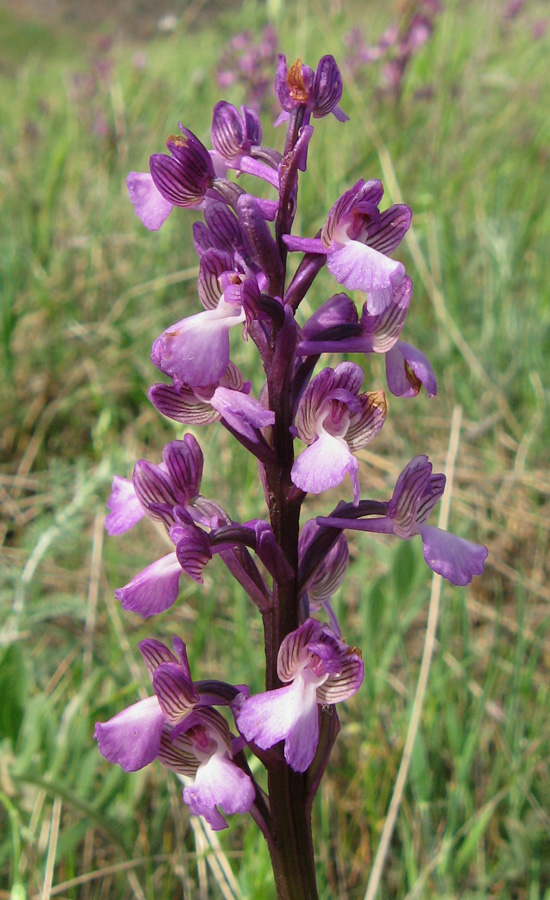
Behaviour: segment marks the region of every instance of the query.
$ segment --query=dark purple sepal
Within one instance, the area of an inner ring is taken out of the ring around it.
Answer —
[[[224,524],[230,524],[231,520],[226,511],[217,502],[199,495],[188,508],[184,510],[179,507],[175,509],[176,518],[186,524],[190,524],[194,522],[206,528],[212,529],[219,527]]]
[[[332,112],[339,121],[346,121],[349,117],[338,108],[338,104],[341,98],[343,86],[341,74],[333,56],[327,54],[319,61],[314,78],[312,95],[313,117],[318,118],[323,117]]]
[[[196,756],[187,737],[183,734],[174,734],[175,729],[165,725],[161,735],[158,757],[159,761],[165,766],[171,770],[189,777],[194,777],[199,766],[199,761]]]
[[[436,503],[443,494],[445,483],[445,478],[442,474],[432,475],[432,465],[426,455],[418,455],[412,459],[402,471],[397,479],[391,500],[388,506],[388,517],[392,520],[396,535],[406,538],[418,532],[416,526],[420,515],[422,522],[426,521]]]
[[[360,215],[363,221],[366,218],[372,222],[379,216],[378,206],[384,193],[381,181],[374,179],[366,182],[361,178],[355,185],[340,196],[329,211],[324,225],[321,231],[321,239],[324,245],[328,250],[337,236],[337,230],[342,222],[352,222],[354,215]]]
[[[166,522],[171,520],[171,511],[177,500],[171,480],[167,472],[146,460],[138,460],[135,465],[132,479],[136,495],[151,518]]]
[[[197,706],[231,706],[238,695],[244,693],[249,697],[250,689],[245,685],[234,685],[214,679],[207,679],[194,682],[194,688],[198,696]]]
[[[199,268],[198,287],[198,292],[202,305],[207,309],[216,309],[223,292],[220,283],[220,278],[224,272],[232,272],[234,268],[233,256],[226,250],[221,250],[210,246],[202,255]]]
[[[363,307],[360,323],[362,332],[362,348],[363,352],[387,353],[395,344],[402,330],[412,295],[413,284],[409,276],[406,276],[396,289],[386,309],[378,315],[374,315],[369,312],[366,302]]]
[[[219,420],[220,416],[209,403],[199,400],[191,388],[184,385],[178,388],[164,383],[152,385],[148,392],[148,397],[152,403],[161,414],[178,422],[194,426],[207,425]]]
[[[211,201],[206,206],[204,213],[204,218],[208,231],[212,247],[228,254],[232,259],[236,253],[245,257],[250,257],[250,249],[241,228],[240,222],[232,209],[225,203],[218,201]],[[233,269],[232,264],[225,268]]]
[[[411,209],[402,203],[393,206],[382,212],[370,224],[368,230],[367,243],[374,249],[386,255],[391,254],[401,242],[411,225],[412,213]]]
[[[158,666],[164,663],[173,663],[177,664],[178,661],[176,657],[164,643],[154,639],[145,639],[138,644],[138,648],[143,658],[151,679]]]
[[[223,158],[230,161],[242,153],[249,153],[252,146],[260,144],[262,136],[261,123],[256,112],[243,106],[240,111],[233,105],[225,101],[220,101],[214,106],[211,131],[212,146]]]
[[[190,502],[199,494],[203,471],[203,456],[201,448],[196,439],[191,433],[186,433],[183,440],[173,441],[167,444],[163,451],[164,462],[175,489],[174,494],[178,504],[185,505]]]
[[[194,525],[182,525],[176,522],[171,531],[171,536],[176,544],[176,553],[181,568],[194,580],[201,585],[204,583],[202,575],[203,569],[212,557],[209,535]]]
[[[183,207],[197,207],[203,203],[208,188],[212,185],[214,177],[214,168],[208,151],[194,134],[180,125],[182,135],[170,135],[166,142],[166,146],[172,155],[154,154],[150,159],[150,169],[154,184],[164,198],[175,205]]]
[[[198,221],[193,223],[192,227],[193,241],[195,249],[200,258],[207,250],[213,249],[212,237],[209,230],[203,221]]]
[[[340,533],[332,548],[322,557],[315,573],[307,585],[309,599],[312,604],[318,605],[329,600],[343,582],[349,565],[349,552],[347,540],[344,534]],[[318,533],[320,526],[312,519],[306,522],[301,532],[299,544],[299,552],[300,558],[304,557],[309,547]]]
[[[152,680],[154,690],[167,722],[172,725],[179,724],[183,719],[193,708],[198,700],[198,696],[191,682],[182,666],[177,663],[166,662],[158,666],[153,673]]]
[[[354,303],[344,292],[334,295],[322,304],[307,320],[302,328],[302,341],[310,341],[321,335],[325,335],[327,331],[346,325],[358,325],[358,319],[357,310]]]
[[[404,397],[413,397],[417,395],[423,384],[430,398],[437,394],[437,381],[432,368],[426,356],[419,350],[412,345],[402,341],[398,341],[386,355],[386,375],[389,389],[395,396]]]

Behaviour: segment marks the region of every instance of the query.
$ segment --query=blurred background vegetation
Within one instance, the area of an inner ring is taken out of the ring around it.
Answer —
[[[155,459],[180,430],[150,407],[145,390],[157,378],[148,357],[152,341],[166,326],[198,309],[195,290],[197,263],[191,240],[192,215],[176,210],[159,233],[149,234],[135,217],[123,186],[128,169],[142,170],[180,120],[207,143],[212,105],[222,97],[239,105],[251,90],[262,108],[265,142],[279,147],[283,135],[270,127],[275,115],[270,83],[277,50],[315,66],[320,56],[331,52],[343,69],[345,88],[341,104],[352,122],[317,121],[295,232],[314,235],[337,196],[360,177],[383,179],[387,204],[402,200],[412,206],[414,229],[400,252],[416,287],[403,337],[428,352],[441,387],[437,399],[390,400],[389,419],[378,440],[361,456],[363,496],[388,498],[395,476],[414,454],[427,452],[440,472],[447,452],[452,411],[463,408],[451,516],[451,529],[490,546],[487,571],[467,589],[444,588],[438,640],[411,770],[381,885],[381,897],[390,898],[538,900],[550,899],[549,559],[550,477],[548,470],[550,155],[549,3],[451,0],[431,11],[433,30],[407,57],[402,41],[421,2],[249,0],[232,9],[223,2],[97,2],[6,0],[0,7],[0,183],[3,226],[0,241],[1,501],[0,562],[0,898],[271,898],[269,856],[250,821],[233,817],[228,831],[214,838],[187,814],[176,779],[156,764],[130,776],[103,761],[92,738],[94,721],[106,719],[149,689],[136,645],[144,636],[187,641],[194,678],[220,677],[261,689],[261,631],[248,603],[215,560],[207,569],[204,589],[186,581],[176,608],[147,623],[119,609],[112,592],[163,551],[163,538],[145,523],[117,540],[104,536],[105,503],[113,473],[129,476],[136,458]],[[362,690],[342,711],[342,731],[314,811],[321,898],[362,899],[402,753],[424,640],[430,580],[419,546],[354,535],[350,542],[354,562],[335,603],[349,642],[362,648],[368,672]],[[255,466],[219,427],[196,432],[206,457],[204,493],[222,502],[236,519],[264,515]],[[256,380],[252,347],[235,340],[234,359]],[[308,299],[310,311],[335,289],[323,274]],[[367,360],[369,387],[384,386],[383,369]],[[339,492],[308,505],[311,512],[331,509]]]

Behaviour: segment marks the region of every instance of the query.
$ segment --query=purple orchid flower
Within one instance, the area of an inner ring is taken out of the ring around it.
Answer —
[[[435,504],[442,495],[445,484],[445,475],[432,473],[432,465],[426,455],[419,455],[410,461],[398,478],[391,501],[387,505],[387,511],[384,516],[366,519],[350,519],[337,516],[317,517],[319,525],[378,533],[394,534],[403,539],[409,539],[417,534],[421,536],[425,561],[431,569],[456,585],[464,586],[470,583],[474,575],[482,574],[488,552],[487,548],[425,523]]]
[[[358,462],[353,453],[371,441],[382,427],[386,414],[385,394],[381,391],[358,393],[365,375],[361,367],[353,363],[341,363],[334,369],[326,368],[310,382],[300,404],[296,420],[297,434],[308,446],[297,458],[292,468],[291,477],[294,484],[305,492],[319,493],[341,483],[348,472],[352,480],[354,504],[359,502]]]
[[[405,278],[404,264],[390,258],[389,254],[396,249],[410,226],[412,212],[408,206],[401,204],[395,205],[381,213],[378,208],[383,195],[383,187],[379,180],[366,181],[360,180],[356,185],[341,196],[330,210],[319,238],[311,239],[285,235],[284,240],[289,250],[301,250],[306,253],[326,254],[327,267],[338,283],[350,290],[358,289],[365,292],[368,311],[373,315],[381,314],[391,302],[395,292]]]
[[[214,830],[227,828],[227,822],[217,807],[227,814],[250,812],[255,796],[255,789],[251,778],[233,762],[233,746],[228,726],[224,718],[215,710],[204,706],[194,710],[186,719],[176,735],[174,729],[164,728],[161,738],[158,758],[165,766],[185,776],[194,778],[194,782],[184,788],[183,799],[193,814],[203,816]]]
[[[139,646],[153,684],[154,695],[132,705],[104,723],[96,723],[94,734],[102,754],[108,761],[119,764],[125,771],[132,772],[142,768],[157,759],[167,767],[194,778],[194,783],[184,789],[183,798],[194,814],[203,816],[215,830],[228,826],[217,806],[227,814],[248,812],[254,802],[255,790],[251,778],[232,762],[232,740],[225,718],[209,706],[210,700],[207,696],[201,697],[192,682],[185,644],[174,636],[174,654],[160,641],[150,639],[142,641]]]
[[[130,529],[145,515],[158,520],[171,523],[170,510],[175,506],[192,504],[199,495],[203,469],[203,456],[199,445],[194,436],[189,433],[184,436],[183,440],[170,442],[163,450],[163,463],[156,466],[144,460],[138,461],[135,466],[132,481],[115,475],[107,506],[110,512],[105,521],[105,526],[109,535],[120,535]]]
[[[164,222],[174,206],[193,208],[200,208],[205,204],[207,190],[211,187],[215,176],[214,166],[208,151],[195,135],[180,124],[181,135],[170,135],[165,143],[172,156],[154,154],[150,159],[150,173],[142,173],[130,172],[126,181],[130,199],[134,206],[136,214],[148,230],[158,230]]]
[[[244,334],[246,338],[248,326],[258,314],[260,287],[256,276],[243,264],[244,271],[230,270],[219,271],[226,260],[223,254],[213,249],[205,253],[201,261],[202,279],[200,283],[199,296],[206,307],[204,311],[183,319],[168,328],[157,338],[152,347],[151,360],[159,370],[173,378],[176,386],[184,383],[193,388],[207,387],[220,381],[228,368],[230,351],[229,330],[237,325],[245,324]],[[216,268],[220,273],[214,282]],[[203,351],[208,346],[208,353]]]
[[[307,321],[302,330],[302,339],[298,347],[298,353],[308,356],[336,352],[381,353],[385,354],[386,374],[389,389],[395,396],[404,397],[416,396],[423,385],[431,398],[437,394],[437,383],[435,375],[427,357],[411,344],[398,340],[404,323],[412,292],[412,282],[407,275],[396,289],[389,304],[381,314],[373,315],[364,303],[360,321],[355,306],[348,296],[342,293],[329,298]]]
[[[123,587],[116,590],[115,595],[123,607],[145,617],[157,614],[171,607],[178,597],[180,578],[184,569],[201,584],[202,578],[194,562],[187,568],[182,565],[180,558],[185,558],[184,550],[178,545],[185,540],[197,549],[201,545],[200,559],[205,558],[200,536],[204,533],[192,523],[196,521],[208,527],[221,521],[229,521],[218,505],[201,497],[199,493],[203,466],[202,451],[193,435],[186,434],[183,440],[170,442],[163,450],[163,462],[157,466],[145,460],[137,461],[131,482],[116,476],[108,505],[110,512],[105,522],[108,534],[115,535],[124,533],[145,516],[161,522],[176,545],[176,550],[150,564]]]
[[[178,726],[191,711],[199,699],[192,683],[185,645],[179,638],[174,637],[174,654],[161,642],[150,639],[140,642],[139,647],[151,677],[155,694],[128,707],[106,722],[96,724],[94,734],[102,754],[108,761],[118,763],[128,773],[142,768],[158,757],[161,743],[161,738],[165,725]]]
[[[242,106],[240,112],[231,104],[225,101],[220,101],[214,106],[211,134],[214,151],[219,161],[217,167],[233,168],[238,172],[251,174],[266,181],[278,190],[279,186],[279,177],[277,169],[263,163],[252,155],[254,149],[260,145],[262,137],[262,130],[259,118],[255,111]]]
[[[285,55],[279,54],[276,72],[275,89],[282,111],[274,125],[277,125],[287,120],[292,110],[299,105],[305,106],[306,110],[303,124],[308,124],[310,117],[321,118],[331,113],[342,123],[349,118],[338,106],[342,93],[342,77],[334,58],[329,55],[322,57],[315,72],[298,58],[288,69]]]
[[[312,762],[317,748],[319,733],[318,704],[328,705],[348,699],[358,690],[362,683],[364,671],[363,663],[358,651],[346,645],[329,627],[309,618],[305,623],[284,639],[279,650],[277,665],[278,676],[286,686],[253,696],[245,700],[236,716],[237,725],[245,738],[265,750],[284,740],[284,758],[295,772],[304,772]]]

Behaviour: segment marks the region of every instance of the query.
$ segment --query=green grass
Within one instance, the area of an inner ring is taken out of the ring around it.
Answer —
[[[229,897],[196,823],[190,823],[177,783],[157,764],[130,776],[100,758],[92,728],[148,689],[136,644],[146,635],[168,640],[174,631],[188,641],[194,677],[224,677],[261,688],[260,624],[218,559],[207,568],[204,589],[186,581],[175,609],[148,623],[120,611],[112,592],[163,550],[163,540],[146,522],[118,540],[103,535],[102,516],[113,473],[128,475],[137,457],[159,458],[162,446],[179,432],[149,406],[145,391],[156,375],[148,359],[151,342],[164,327],[196,310],[191,216],[173,214],[160,232],[149,235],[134,216],[123,187],[128,169],[142,170],[180,119],[207,141],[212,104],[219,98],[212,71],[229,34],[274,18],[285,54],[314,63],[325,52],[344,62],[342,36],[360,18],[373,41],[389,23],[387,4],[303,4],[279,4],[244,3],[237,16],[221,13],[143,45],[121,42],[108,51],[109,72],[101,77],[78,35],[25,25],[1,12],[0,49],[8,62],[0,72],[0,165],[4,228],[0,246],[1,498],[2,505],[0,611],[3,623],[0,665],[0,899],[20,884],[30,897],[107,898]],[[452,529],[490,545],[488,571],[467,590],[446,588],[422,720],[379,897],[413,900],[550,900],[550,795],[548,521],[550,485],[547,467],[550,302],[547,246],[550,223],[548,37],[533,41],[530,27],[545,9],[534,1],[504,29],[500,3],[473,4],[450,0],[433,37],[411,64],[398,106],[377,96],[374,69],[362,80],[347,72],[342,107],[352,119],[345,127],[330,119],[316,122],[296,232],[314,234],[337,195],[360,177],[382,177],[388,204],[400,195],[414,210],[415,237],[402,250],[416,290],[403,337],[427,350],[439,377],[439,397],[408,403],[391,398],[388,424],[361,461],[364,495],[387,496],[395,473],[416,453],[428,452],[440,470],[444,463],[453,408],[464,407],[452,504]],[[419,547],[353,535],[350,576],[335,602],[349,640],[363,649],[367,672],[363,689],[342,711],[342,731],[314,811],[321,898],[362,899],[384,822],[407,731],[424,639],[430,583]],[[241,519],[264,514],[254,463],[217,427],[196,432],[206,456],[204,491]],[[235,819],[220,841],[245,900],[272,896],[267,850],[248,819]],[[335,288],[323,274],[308,299],[311,310]],[[252,345],[234,345],[239,361],[253,373]],[[377,361],[366,369],[374,388],[384,383]],[[309,509],[332,509],[332,498],[320,498]],[[135,65],[135,50],[146,51],[145,69]],[[266,142],[281,141],[281,134],[266,126]],[[416,98],[430,84],[431,99]]]

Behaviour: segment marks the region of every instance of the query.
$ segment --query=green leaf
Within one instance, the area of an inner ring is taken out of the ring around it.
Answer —
[[[19,734],[23,718],[28,686],[28,682],[23,651],[18,643],[13,643],[6,647],[0,655],[0,695],[2,699],[0,706],[0,738],[10,738],[15,745]]]

